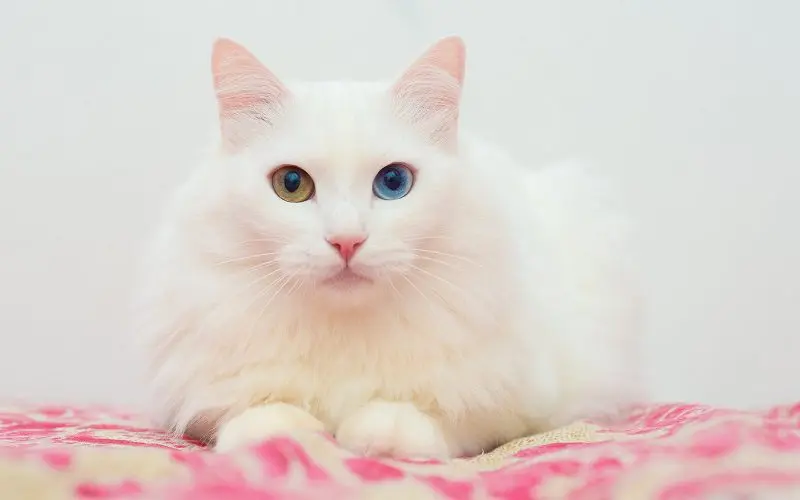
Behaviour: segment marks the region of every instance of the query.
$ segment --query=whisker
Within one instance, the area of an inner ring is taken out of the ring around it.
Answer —
[[[267,285],[268,286],[263,287],[243,312],[247,311],[251,307],[256,304],[261,297],[276,285],[278,288],[267,302],[268,303],[262,305],[256,318],[252,321],[247,338],[242,344],[243,347],[249,346],[254,335],[256,327],[264,313],[266,308],[271,300],[286,284],[290,278],[284,275],[277,278]]]
[[[402,303],[403,299],[403,295],[394,283],[390,274],[384,274],[385,278],[393,291],[393,294],[399,303]],[[400,308],[396,308],[394,317],[399,324],[403,315]]]
[[[423,255],[415,255],[416,258],[422,260],[436,263],[444,265],[454,269],[462,269],[457,262],[451,262]]]
[[[482,307],[479,297],[469,293],[464,289],[458,286],[446,279],[434,273],[428,271],[412,264],[411,265],[412,268],[451,287],[454,291],[459,293],[463,298],[470,302],[476,303],[476,307]],[[449,304],[449,302],[437,292],[435,288],[431,287],[431,291],[437,295],[445,303]]]
[[[413,236],[404,240],[411,242],[417,241],[434,240],[455,241],[455,238],[447,235],[427,235],[423,236]]]
[[[468,293],[466,289],[458,286],[446,279],[436,274],[411,264],[412,268],[451,287],[456,292],[465,300],[474,304],[477,310],[486,310],[485,305],[479,295],[475,293]],[[429,286],[430,290],[434,293],[446,304],[449,306],[452,304],[448,300],[438,293],[435,287]],[[489,314],[491,318],[495,321],[498,319],[494,311],[490,311]]]
[[[305,278],[304,278],[299,281],[295,280],[294,283],[290,289],[286,292],[286,297],[288,298],[289,297],[298,289],[305,283]]]
[[[402,300],[402,295],[393,282],[393,281],[390,275],[386,274],[385,275],[386,279],[390,286],[393,290],[395,294],[398,299]]]
[[[275,274],[280,272],[280,269],[276,269],[272,271],[270,271],[270,272],[260,276],[244,287],[240,292],[254,285]]]
[[[278,288],[270,297],[267,301],[261,308],[259,314],[254,321],[254,325],[258,323],[266,310],[275,298],[279,295],[281,291],[285,288],[286,284],[294,278],[295,274],[294,274],[285,278]]]
[[[414,252],[421,252],[430,254],[435,255],[439,255],[445,257],[450,257],[464,261],[474,265],[478,267],[483,267],[481,264],[474,260],[462,255],[452,253],[433,250],[425,249],[418,249],[420,248],[414,250]]]
[[[266,261],[255,265],[249,266],[242,268],[242,271],[249,272],[260,269],[260,268],[272,266],[277,266],[279,265],[276,261],[272,260],[268,261]]]
[[[448,280],[434,273],[428,271],[413,264],[409,264],[412,268],[444,283],[450,286],[455,290],[462,292],[465,291]]]
[[[257,238],[255,239],[251,239],[233,243],[233,245],[245,245],[253,243],[289,243],[289,240],[282,238]]]
[[[216,262],[215,265],[221,265],[238,262],[265,257],[267,257],[280,254],[278,252],[270,252],[266,253],[262,253],[249,255],[246,256],[229,259],[222,261]]]
[[[202,335],[203,331],[211,322],[211,318],[220,311],[221,308],[228,305],[234,299],[254,286],[280,271],[280,269],[277,269],[260,276],[245,285],[238,288],[227,297],[219,301],[202,316],[198,321],[200,326],[196,333],[197,336]],[[255,302],[259,296],[271,286],[275,284],[280,278],[279,278],[264,286],[250,301],[240,312],[237,307],[238,314],[244,314]],[[186,325],[179,325],[175,329],[176,332]],[[230,312],[230,314],[236,314],[236,312]]]
[[[433,304],[430,298],[426,294],[422,292],[422,290],[413,283],[413,281],[404,274],[399,275],[413,288],[418,292],[423,299],[429,306],[433,311]]]

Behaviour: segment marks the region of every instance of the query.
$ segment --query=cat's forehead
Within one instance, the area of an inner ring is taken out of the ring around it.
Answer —
[[[388,153],[398,138],[398,123],[391,117],[389,96],[386,86],[376,83],[337,82],[308,84],[296,88],[291,110],[291,115],[286,131],[293,143],[302,148],[302,153],[310,157],[323,158],[330,161],[352,164],[369,157]]]

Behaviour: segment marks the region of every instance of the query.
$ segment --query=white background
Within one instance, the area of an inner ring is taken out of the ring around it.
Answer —
[[[465,36],[469,54],[464,125],[508,146],[514,154],[536,165],[576,154],[600,164],[621,188],[622,203],[639,218],[638,246],[649,308],[646,361],[656,398],[741,406],[800,400],[800,317],[798,313],[800,182],[800,5],[797,1],[673,0],[534,1],[398,0],[330,1],[268,0],[139,0],[131,3],[102,0],[2,0],[0,14],[0,398],[133,404],[141,394],[135,377],[137,362],[129,346],[128,297],[138,251],[171,187],[185,177],[215,127],[209,71],[210,44],[215,36],[226,35],[247,45],[280,76],[307,79],[384,79],[397,73],[434,39],[453,32]]]

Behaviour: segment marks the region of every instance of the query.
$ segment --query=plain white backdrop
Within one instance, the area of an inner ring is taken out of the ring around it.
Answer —
[[[468,66],[464,126],[481,132],[535,166],[575,155],[599,164],[620,189],[621,203],[638,218],[638,259],[649,304],[646,349],[648,373],[656,398],[750,407],[800,398],[800,226],[800,29],[800,3],[792,0],[547,1],[299,0],[140,0],[131,3],[96,0],[5,0],[0,3],[0,397],[134,405],[141,395],[136,378],[138,361],[130,346],[128,302],[139,250],[171,188],[186,176],[216,127],[209,71],[211,41],[225,35],[245,44],[278,74],[287,79],[383,79],[393,77],[435,38],[460,33],[468,44]]]

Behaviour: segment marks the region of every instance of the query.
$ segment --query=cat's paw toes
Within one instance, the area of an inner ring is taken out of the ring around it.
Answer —
[[[354,452],[368,456],[388,457],[392,458],[443,459],[449,458],[450,451],[439,425],[433,418],[421,412],[410,403],[373,402],[364,406],[342,422],[336,433],[336,439],[344,447]]]
[[[294,406],[282,403],[274,403],[251,408],[230,420],[221,427],[216,438],[215,451],[224,452],[261,441],[275,435],[297,431],[310,431],[315,432],[324,430],[324,424],[308,413]]]

